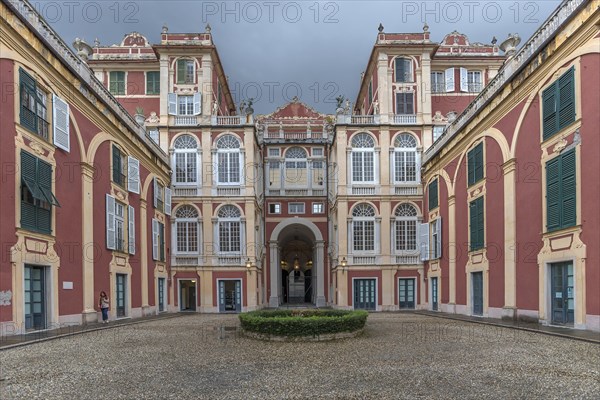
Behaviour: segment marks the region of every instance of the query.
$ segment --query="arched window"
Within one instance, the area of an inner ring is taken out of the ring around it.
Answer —
[[[238,185],[241,183],[240,176],[241,178],[240,168],[241,164],[240,147],[240,141],[235,136],[227,134],[221,137],[216,141],[217,153],[217,184],[234,185]]]
[[[353,249],[356,252],[366,252],[375,250],[375,210],[370,204],[362,203],[355,206],[352,212],[352,229],[353,239],[352,237]]]
[[[241,250],[241,212],[236,206],[230,205],[224,205],[218,212],[218,224],[219,246],[219,251],[222,253],[239,253]]]
[[[306,187],[308,182],[307,177],[307,153],[302,147],[290,147],[285,154],[285,182],[286,186]]]
[[[359,133],[353,137],[351,142],[352,150],[351,154],[352,182],[355,183],[375,183],[375,142],[372,136],[366,133]]]
[[[177,253],[197,253],[199,249],[199,215],[196,209],[190,205],[183,205],[177,209],[175,214],[176,234],[176,249]]]
[[[394,142],[393,175],[394,183],[417,183],[419,180],[419,167],[420,169],[417,147],[417,142],[414,136],[408,133],[402,133],[396,137]]]
[[[198,183],[198,144],[196,139],[191,135],[186,134],[178,137],[177,138],[174,143],[174,151],[173,155],[174,159],[174,184],[189,185],[194,185]]]
[[[417,250],[417,217],[418,213],[415,207],[408,203],[401,203],[396,209],[394,215],[395,219],[393,227],[395,231],[393,235],[395,243],[395,248],[396,252],[415,251]]]
[[[399,57],[395,59],[395,82],[413,82],[413,64],[412,59],[408,58]]]

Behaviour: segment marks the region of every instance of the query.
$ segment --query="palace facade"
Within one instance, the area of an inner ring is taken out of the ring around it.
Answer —
[[[266,115],[255,115],[250,99],[236,106],[209,26],[200,33],[173,33],[163,26],[157,45],[135,31],[115,45],[87,44],[77,38],[72,51],[25,0],[2,0],[0,68],[3,92],[1,161],[3,166],[0,215],[3,252],[0,268],[0,321],[3,335],[97,321],[99,291],[106,290],[111,300],[110,318],[128,318],[164,312],[237,312],[267,307],[308,305],[387,311],[420,309],[487,317],[517,319],[600,331],[599,172],[600,46],[598,1],[565,0],[520,49],[517,34],[500,43],[474,43],[456,30],[434,43],[427,26],[420,33],[387,33],[380,27],[354,102],[341,98],[330,114],[322,114],[296,99]]]

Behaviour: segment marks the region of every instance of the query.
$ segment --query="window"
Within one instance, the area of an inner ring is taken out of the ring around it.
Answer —
[[[177,84],[194,84],[195,80],[195,64],[193,60],[181,59],[177,61]]]
[[[324,185],[325,175],[325,162],[323,161],[314,161],[311,163],[312,167],[312,171],[313,183],[312,181],[313,186],[322,186]]]
[[[157,203],[156,208],[161,211],[164,211],[164,186],[158,182],[157,187],[157,194],[156,192]]]
[[[52,184],[53,174],[51,165],[24,151],[21,151],[21,228],[48,234],[51,233],[51,224],[52,206],[60,206],[56,198],[52,192]]]
[[[152,141],[154,141],[158,146],[160,143],[160,136],[158,128],[152,128],[150,129],[149,129],[148,133]]]
[[[279,203],[270,203],[269,206],[269,213],[272,214],[280,214],[281,212],[281,204]]]
[[[478,250],[484,247],[484,197],[480,197],[469,203],[469,211],[470,233],[470,251]]]
[[[269,171],[269,187],[275,189],[280,188],[281,186],[281,163],[278,161],[269,161],[268,165]]]
[[[468,91],[468,92],[473,93],[477,93],[481,91],[482,89],[482,75],[480,71],[468,71],[467,75]]]
[[[30,130],[47,140],[49,139],[49,124],[47,120],[47,94],[37,86],[37,82],[26,72],[20,68],[20,124]]]
[[[177,253],[198,253],[199,249],[199,215],[196,209],[190,205],[185,205],[178,208],[175,214],[176,219],[175,223],[176,227],[176,249]]]
[[[323,148],[317,147],[319,148],[312,148],[312,156],[315,157],[322,157],[324,153],[323,152]]]
[[[546,223],[547,231],[550,232],[577,225],[576,197],[576,156],[575,149],[571,149],[546,163]]]
[[[124,205],[118,202],[115,202],[115,228],[116,236],[115,249],[124,253],[125,249],[125,220]]]
[[[135,212],[133,206],[127,206],[119,202],[113,197],[107,194],[106,197],[106,232],[107,248],[111,250],[116,250],[122,252],[129,252],[129,254],[135,254]]]
[[[171,215],[171,207],[172,193],[170,188],[166,188],[157,178],[153,178],[153,202],[154,208],[160,211],[165,213],[167,215]]]
[[[362,203],[355,206],[352,212],[352,220],[353,250],[357,252],[375,251],[375,209],[369,204]]]
[[[394,180],[395,183],[416,183],[419,179],[418,173],[417,150],[417,140],[410,134],[404,133],[397,136],[394,143],[394,156],[393,160]]]
[[[308,183],[307,153],[303,148],[297,147],[292,147],[287,150],[285,154],[285,178],[286,186],[302,187],[306,187]]]
[[[268,151],[268,156],[271,157],[280,157],[280,148],[269,148]]]
[[[374,139],[368,133],[359,133],[353,137],[351,142],[352,148],[351,156],[352,176],[352,183],[375,183],[374,165],[375,145]]]
[[[438,207],[438,179],[436,178],[429,184],[428,191],[428,207],[430,211]]]
[[[160,95],[160,71],[148,71],[146,74],[146,95]]]
[[[324,212],[324,204],[322,203],[314,203],[312,204],[313,208],[313,214],[323,214]]]
[[[403,93],[396,93],[396,114],[408,114],[410,115],[415,114],[414,109],[414,93],[401,92]]]
[[[431,83],[432,93],[442,93],[446,91],[445,76],[444,72],[432,72],[431,75]]]
[[[373,84],[372,79],[369,83],[368,88],[368,105],[372,104],[373,100]]]
[[[433,126],[433,142],[437,141],[440,138],[444,131],[446,127],[442,125],[437,125]]]
[[[412,62],[411,59],[405,58],[395,58],[395,82],[413,82]]]
[[[194,115],[194,101],[193,96],[189,95],[179,95],[177,96],[178,106],[178,115]]]
[[[195,185],[198,181],[198,144],[196,139],[191,135],[184,135],[178,136],[174,143],[174,151],[173,155],[174,159],[174,185]]]
[[[163,223],[155,219],[152,220],[153,238],[153,260],[158,261],[165,262],[166,258],[165,237],[165,231]]]
[[[109,90],[112,95],[126,95],[125,71],[110,71],[109,74]]]
[[[288,210],[289,214],[304,214],[305,212],[305,203],[289,203],[288,206]]]
[[[120,148],[113,144],[112,149],[112,170],[113,182],[120,186],[125,187],[125,183],[127,179],[126,175],[126,171],[127,159],[124,153],[120,149]]]
[[[232,205],[225,205],[218,211],[218,223],[219,251],[222,253],[237,253],[241,252],[241,214],[239,209]]]
[[[217,151],[217,184],[235,185],[239,185],[241,182],[240,164],[241,165],[240,143],[238,139],[232,135],[224,135],[218,139],[216,143]]]
[[[543,91],[542,96],[543,136],[543,141],[549,138],[564,128],[574,122],[576,118],[575,101],[574,68],[572,67],[555,82],[549,87]]]
[[[395,239],[395,248],[396,252],[400,252],[409,251],[414,252],[417,248],[417,210],[411,204],[403,203],[396,208],[394,225],[395,233],[393,236]]]
[[[483,158],[483,142],[481,142],[471,150],[467,153],[468,165],[468,185],[470,186],[478,182],[483,179],[484,175]]]
[[[441,219],[439,218],[430,223],[432,248],[431,251],[431,259],[437,259],[441,258]]]

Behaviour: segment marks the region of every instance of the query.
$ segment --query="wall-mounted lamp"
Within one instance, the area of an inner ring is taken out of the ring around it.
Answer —
[[[347,263],[346,259],[344,256],[341,262],[341,266],[343,267],[346,267]]]
[[[249,258],[248,258],[246,262],[246,266],[249,270],[252,266],[252,264]]]

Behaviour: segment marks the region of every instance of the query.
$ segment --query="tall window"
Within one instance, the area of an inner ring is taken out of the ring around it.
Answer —
[[[429,184],[428,189],[428,207],[430,211],[438,207],[438,179],[436,178]]]
[[[546,225],[549,232],[575,226],[577,222],[577,206],[576,197],[577,193],[576,182],[576,154],[574,148],[554,158],[546,163]]]
[[[410,115],[415,114],[414,107],[414,93],[403,92],[399,93],[396,93],[396,114],[403,115],[401,114],[406,114]]]
[[[368,88],[368,103],[369,107],[372,103],[373,101],[373,83],[372,79],[369,83]]]
[[[351,156],[352,158],[352,183],[375,183],[374,165],[375,143],[373,137],[366,133],[359,133],[353,137],[351,142],[352,148]]]
[[[441,257],[441,245],[440,247],[441,239],[441,231],[440,233],[441,224],[437,221],[442,221],[438,218],[430,223],[432,248],[431,249],[431,259],[437,259]]]
[[[393,161],[394,175],[394,183],[412,183],[417,182],[418,178],[417,171],[418,167],[417,162],[417,140],[410,134],[405,133],[398,135],[394,143],[394,157]]]
[[[60,206],[52,191],[52,166],[27,152],[21,150],[21,228],[36,231],[47,234],[51,233],[51,224],[52,206]]]
[[[20,72],[20,124],[25,127],[34,132],[45,139],[48,139],[49,125],[47,115],[47,94],[37,86],[36,82],[28,73],[21,69]]]
[[[178,115],[194,115],[194,100],[193,96],[189,95],[178,95],[177,97],[178,109]]]
[[[193,207],[189,205],[179,207],[175,214],[176,220],[176,237],[177,242],[176,249],[178,253],[197,253],[199,248],[199,216],[197,210]]]
[[[395,82],[413,82],[412,60],[408,58],[395,58]]]
[[[125,72],[123,71],[110,71],[109,74],[109,90],[111,94],[116,95],[126,95]]]
[[[484,247],[484,197],[480,197],[469,203],[469,214],[470,236],[470,251],[478,250]]]
[[[468,91],[469,92],[473,93],[477,93],[481,91],[482,89],[482,76],[480,71],[468,71],[467,75]]]
[[[125,251],[125,206],[121,203],[115,201],[115,221],[116,243],[115,241],[116,250],[123,252]]]
[[[127,179],[126,172],[127,160],[127,156],[122,152],[118,146],[114,145],[112,147],[112,170],[113,182],[123,187],[127,186],[126,185]]]
[[[195,64],[193,60],[183,59],[177,60],[177,84],[193,84],[195,81]]]
[[[542,96],[543,135],[543,141],[549,138],[576,120],[575,93],[574,70],[573,66],[548,88],[543,91]]]
[[[240,163],[241,165],[240,143],[238,139],[232,135],[224,135],[218,139],[216,143],[217,151],[217,184],[240,184]]]
[[[432,93],[442,93],[446,91],[445,88],[445,76],[444,72],[432,72],[431,75],[431,83]]]
[[[220,253],[239,253],[241,250],[241,214],[239,209],[232,205],[225,205],[218,211],[219,249]]]
[[[352,213],[353,250],[356,252],[363,252],[374,251],[375,247],[375,209],[369,204],[362,203],[355,206]]]
[[[196,140],[193,136],[185,134],[178,137],[174,143],[174,172],[175,176],[174,183],[186,185],[187,184],[196,184],[198,179],[198,145]]]
[[[292,147],[285,152],[285,182],[286,186],[297,186],[306,187],[308,182],[307,179],[307,153],[303,148],[297,147]]]
[[[158,71],[148,71],[146,74],[146,94],[149,95],[156,95],[160,94],[160,72]]]
[[[417,211],[413,205],[407,203],[403,203],[396,208],[395,215],[395,226],[394,224],[395,232],[395,249],[397,252],[410,251],[416,251],[417,249],[416,229],[417,225]]]
[[[472,185],[478,182],[483,179],[484,175],[483,156],[483,143],[481,142],[471,150],[467,153],[468,165],[468,186]]]

